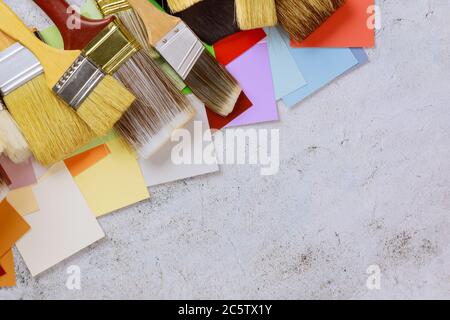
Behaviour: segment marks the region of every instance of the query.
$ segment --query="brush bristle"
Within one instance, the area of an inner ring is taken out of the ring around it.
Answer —
[[[45,76],[42,74],[11,93],[4,97],[5,104],[28,142],[28,144],[36,159],[44,165],[50,165],[65,158],[67,156],[86,144],[95,136],[86,123],[77,116],[76,112],[59,100],[47,87]]]
[[[16,123],[7,110],[2,110],[4,111],[0,111],[0,138],[4,145],[4,151],[10,160],[16,163],[21,163],[28,159],[31,155],[28,144],[22,134],[18,128]]]
[[[264,1],[260,0],[236,0],[236,11],[237,19],[239,27],[243,30],[247,30],[271,26],[277,25],[277,13],[276,9],[275,0],[268,0]]]
[[[0,202],[6,197],[9,191],[9,189],[8,187],[1,177],[0,175]]]
[[[331,15],[345,3],[345,0],[276,0],[278,20],[282,27],[298,41],[303,41],[328,19]]]
[[[160,70],[152,59],[144,50],[140,50],[113,75],[136,95],[137,99],[128,111],[116,125],[116,128],[121,134],[137,151],[141,157],[148,158],[168,141],[173,130],[183,126],[193,118],[195,114],[195,110],[187,98],[178,91],[164,73]]]
[[[110,131],[132,104],[136,98],[128,90],[121,85],[111,76],[107,75],[100,82],[95,89],[83,103],[77,111],[77,113],[89,126],[97,135],[105,135]]]
[[[129,10],[120,11],[116,14],[126,28],[135,38],[138,42],[142,48],[144,48],[153,59],[159,58],[160,57],[159,53],[155,50],[149,44],[149,36],[146,29],[145,25],[139,15],[135,11],[134,9],[127,9]]]
[[[169,6],[171,10],[171,11],[175,13],[186,9],[203,0],[167,0]]]
[[[240,30],[235,17],[235,4],[234,0],[208,0],[206,1],[202,1],[187,9],[176,14],[175,15],[181,18],[194,32],[201,40],[209,44],[214,44],[218,41]]]
[[[186,84],[192,89],[193,93],[213,111],[222,116],[227,116],[232,112],[242,90],[237,82],[222,65],[217,62],[207,50],[204,51],[185,80]]]

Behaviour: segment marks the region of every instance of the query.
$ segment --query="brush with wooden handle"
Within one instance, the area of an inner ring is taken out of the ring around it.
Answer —
[[[95,135],[88,125],[70,108],[48,88],[43,69],[36,57],[27,49],[0,31],[0,94],[3,98],[6,106],[26,139],[31,150],[37,160],[44,165],[50,165],[64,158],[89,142]]]
[[[133,0],[128,2],[138,14],[142,20],[147,30],[148,37],[148,41],[175,70],[199,99],[213,111],[222,116],[227,116],[232,112],[242,90],[236,80],[229,74],[227,70],[212,57],[195,34],[178,18],[165,13],[159,10],[146,0]],[[118,1],[124,4],[124,0],[97,0],[100,8],[103,12],[105,6]]]
[[[133,102],[135,98],[131,93],[110,76],[106,75],[98,68],[84,55],[79,51],[65,51],[52,48],[48,46],[35,37],[15,14],[4,2],[0,0],[0,30],[12,37],[33,52],[43,66],[48,86],[63,100],[76,111],[79,116],[99,135],[106,134],[120,118]]]
[[[97,26],[103,24],[111,19],[93,20],[80,16],[81,29],[71,29],[66,26],[70,4],[63,0],[53,0],[51,4],[42,0],[34,0],[49,16],[60,30],[63,35],[66,49],[79,49],[84,46],[86,55],[107,72],[112,74],[136,95],[137,99],[131,107],[117,123],[115,127],[122,135],[138,152],[141,157],[148,158],[158,151],[163,145],[169,141],[173,131],[187,124],[195,115],[195,110],[187,98],[182,95],[146,52],[128,33],[118,22],[110,23],[100,30]]]
[[[279,24],[297,41],[302,41],[315,31],[322,24],[345,3],[345,0],[275,0],[276,1],[278,20]]]

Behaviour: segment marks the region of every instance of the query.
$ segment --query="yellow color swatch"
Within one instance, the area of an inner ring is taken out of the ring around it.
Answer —
[[[10,191],[7,196],[8,202],[14,207],[17,212],[23,216],[25,216],[39,211],[39,207],[31,186],[26,187]]]
[[[109,155],[87,170],[74,177],[76,183],[88,204],[94,215],[98,217],[112,212],[149,198],[149,193],[136,158],[136,156],[129,146],[121,138],[116,138],[106,143],[111,152]]]

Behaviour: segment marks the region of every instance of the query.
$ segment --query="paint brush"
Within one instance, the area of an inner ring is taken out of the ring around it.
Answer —
[[[106,134],[121,117],[135,99],[131,93],[110,76],[106,75],[79,51],[65,51],[52,48],[48,46],[35,37],[9,7],[0,0],[0,30],[18,41],[27,48],[37,57],[45,71],[45,76],[48,86],[64,101],[75,110],[80,117],[99,135]]]
[[[182,19],[194,32],[202,41],[211,45],[230,35],[240,31],[235,14],[235,0],[204,0],[187,9],[174,14],[176,16]],[[166,0],[155,0],[159,5],[165,9],[169,8]]]
[[[158,9],[146,0],[133,0],[128,1],[141,18],[146,28],[149,37],[148,41],[174,69],[191,89],[195,95],[213,111],[222,116],[226,116],[231,113],[242,90],[237,82],[228,72],[223,66],[218,63],[206,49],[198,38],[181,19],[170,15]],[[97,0],[102,11],[102,5],[106,2],[112,2],[118,0]]]
[[[0,93],[0,138],[2,145],[2,151],[7,155],[9,159],[15,163],[20,163],[25,161],[31,156],[31,152],[26,141],[24,137],[18,128],[16,123],[10,114],[5,105],[2,99]]]
[[[85,122],[77,116],[76,112],[70,108],[48,88],[42,67],[36,57],[27,49],[4,34],[0,32],[0,78],[0,92],[7,108],[27,141],[29,146],[37,161],[45,165],[49,165],[61,160],[89,142],[95,136],[93,132]]]
[[[241,30],[247,30],[266,27],[273,26],[277,24],[277,13],[276,9],[275,0],[235,0],[236,6],[236,13],[238,24]]]
[[[277,9],[278,21],[281,26],[298,41],[303,41],[321,25],[338,9],[345,3],[345,0],[275,0]]]
[[[201,0],[167,0],[172,12],[178,12],[186,9],[196,4],[197,3],[203,1]]]
[[[78,38],[78,46],[85,45],[84,53],[97,65],[116,78],[135,94],[137,98],[131,107],[118,122],[115,127],[122,135],[138,152],[141,157],[146,158],[150,157],[161,147],[170,140],[173,130],[185,126],[195,115],[195,110],[187,98],[181,94],[148,54],[127,31],[118,20],[105,26],[102,30],[95,29],[98,33],[90,32],[90,25],[100,25],[104,22],[111,21],[111,18],[97,21],[79,17],[81,24],[81,29],[70,29],[66,25],[70,5],[63,0],[52,0],[53,6],[44,5],[46,1],[34,0],[55,23],[69,44],[73,45],[77,43],[72,39]],[[73,46],[67,49],[78,49]]]
[[[2,201],[7,195],[9,191],[9,190],[8,186],[3,178],[3,177],[0,173],[0,201]]]

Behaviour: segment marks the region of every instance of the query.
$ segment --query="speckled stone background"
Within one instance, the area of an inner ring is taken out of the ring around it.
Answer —
[[[450,29],[449,24],[450,4],[449,0],[377,0],[382,10],[382,28],[377,35],[377,48],[369,51],[371,63],[341,78],[291,111],[280,106],[281,122],[259,126],[263,128],[281,128],[281,169],[276,176],[263,177],[256,166],[224,166],[221,173],[187,180],[151,189],[153,199],[99,219],[107,238],[33,279],[16,250],[18,284],[16,288],[0,290],[0,299],[205,298],[269,298],[344,298],[450,298]],[[46,22],[30,0],[7,0],[29,24],[45,26]],[[82,290],[73,292],[66,288],[66,268],[77,264],[82,270]],[[381,267],[381,290],[368,290],[366,268],[373,263]]]

